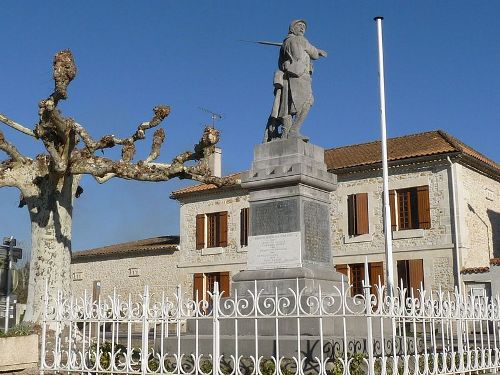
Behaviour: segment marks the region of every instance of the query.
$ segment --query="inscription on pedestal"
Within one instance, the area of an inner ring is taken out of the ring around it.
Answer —
[[[304,204],[305,250],[304,259],[310,260],[316,262],[330,262],[330,255],[329,216],[328,218],[329,212],[327,205],[311,201],[306,201]]]
[[[288,199],[286,200],[274,201],[262,203],[251,203],[251,226],[252,230],[251,235],[255,236],[269,234],[283,233],[300,231],[298,199]]]
[[[249,237],[247,269],[251,270],[268,269],[293,268],[302,266],[301,257],[301,236],[300,232],[289,232],[291,233],[267,234],[269,235],[251,236]]]

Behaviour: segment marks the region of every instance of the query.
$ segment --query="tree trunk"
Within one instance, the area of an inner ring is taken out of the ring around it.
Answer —
[[[79,180],[78,176],[65,176],[56,179],[52,176],[39,180],[40,195],[26,198],[30,214],[32,230],[32,248],[31,271],[29,279],[27,309],[24,320],[38,322],[43,318],[45,291],[47,286],[49,298],[56,298],[58,291],[67,296],[71,288],[71,240],[73,197]]]

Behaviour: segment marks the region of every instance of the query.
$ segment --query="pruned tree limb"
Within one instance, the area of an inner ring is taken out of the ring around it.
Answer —
[[[155,131],[152,144],[151,151],[149,155],[145,161],[147,163],[149,163],[155,160],[159,157],[160,153],[161,147],[165,139],[165,134],[164,129],[160,128]]]
[[[23,133],[30,136],[35,137],[35,133],[30,129],[12,120],[3,114],[0,113],[0,122],[1,122],[9,126],[14,129]]]
[[[119,145],[130,148],[130,145],[139,140],[144,139],[146,130],[156,127],[168,116],[171,110],[169,106],[160,105],[153,108],[154,113],[152,119],[148,122],[144,122],[140,124],[134,134],[125,138],[119,138],[113,135],[109,135],[103,136],[100,140],[96,141],[92,138],[83,126],[75,122],[73,126],[77,134],[80,136],[89,152],[94,153],[95,151],[113,147]],[[125,150],[126,155],[130,153]]]
[[[93,155],[89,155],[83,150],[75,151],[71,160],[70,170],[72,174],[89,174],[94,176],[98,182],[103,183],[114,177],[126,179],[132,179],[142,181],[166,181],[175,177],[182,178],[191,178],[202,182],[206,181],[220,185],[228,183],[222,179],[219,183],[216,177],[211,176],[206,162],[205,162],[211,151],[219,139],[219,131],[207,126],[201,139],[194,147],[195,152],[185,152],[175,158],[171,164],[157,163],[149,163],[142,161],[135,163],[128,162],[124,160],[116,161],[106,158]],[[189,166],[184,165],[188,161],[199,161],[196,165]]]
[[[17,149],[14,145],[8,142],[5,138],[3,132],[0,131],[0,150],[4,151],[13,161],[17,161],[24,162],[26,159]]]

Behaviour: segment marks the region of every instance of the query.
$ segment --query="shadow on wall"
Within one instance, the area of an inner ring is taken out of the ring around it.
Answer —
[[[492,240],[493,256],[496,258],[500,258],[500,213],[489,209],[487,211],[488,218],[489,218],[492,230]]]

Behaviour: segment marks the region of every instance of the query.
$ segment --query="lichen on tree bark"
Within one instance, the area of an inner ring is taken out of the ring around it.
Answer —
[[[44,144],[46,153],[32,158],[24,155],[0,133],[0,148],[8,157],[0,163],[0,187],[17,187],[21,193],[21,206],[26,206],[30,215],[32,235],[32,254],[26,320],[41,321],[46,287],[52,296],[57,292],[68,293],[70,289],[71,236],[73,205],[81,175],[92,175],[98,182],[103,183],[113,178],[158,182],[174,178],[189,179],[221,186],[237,183],[236,179],[215,177],[209,169],[207,161],[219,139],[219,132],[211,127],[205,128],[200,140],[192,149],[176,156],[170,163],[155,163],[166,136],[162,128],[157,128],[170,113],[170,107],[164,105],[154,106],[152,119],[140,124],[131,136],[123,138],[106,135],[97,140],[93,139],[85,127],[68,117],[64,117],[58,108],[59,101],[68,99],[68,84],[75,78],[77,71],[72,54],[68,49],[55,54],[53,65],[54,92],[39,103],[39,120],[33,131],[0,113],[0,122]],[[147,131],[156,127],[149,155],[142,160],[134,162],[135,142],[145,139]],[[122,156],[120,160],[114,160],[95,154],[99,150],[121,146]]]

